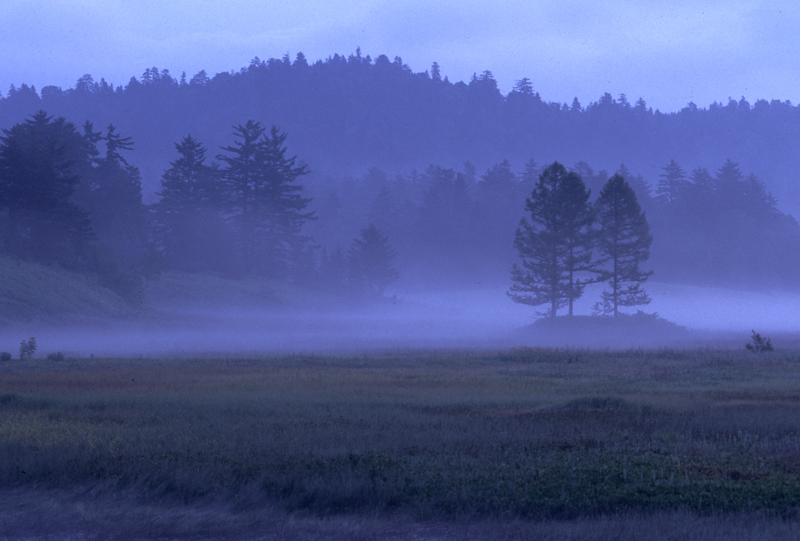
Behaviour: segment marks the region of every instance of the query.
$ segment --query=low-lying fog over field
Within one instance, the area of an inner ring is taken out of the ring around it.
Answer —
[[[0,333],[0,350],[15,351],[21,339],[36,336],[41,354],[58,351],[77,356],[137,356],[211,354],[246,354],[330,352],[353,353],[378,350],[471,348],[488,349],[519,347],[609,347],[613,348],[706,346],[743,347],[753,329],[773,338],[776,347],[790,347],[800,342],[796,333],[796,310],[800,303],[800,293],[763,293],[656,283],[647,285],[653,301],[641,311],[658,316],[686,329],[614,335],[603,341],[580,328],[555,335],[528,327],[539,319],[535,308],[511,302],[503,288],[392,292],[394,300],[368,305],[348,304],[291,308],[200,304],[178,307],[162,305],[146,316],[116,320],[53,324],[33,321],[4,327]],[[587,289],[587,298],[575,304],[576,319],[589,322],[612,321],[608,318],[591,317],[593,290]]]

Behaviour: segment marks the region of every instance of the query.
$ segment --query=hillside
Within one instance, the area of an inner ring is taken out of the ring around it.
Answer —
[[[92,276],[57,268],[0,256],[0,324],[16,324],[21,322],[42,320],[49,321],[72,321],[76,318],[103,318],[132,315],[135,311],[131,304],[123,300],[120,296],[99,284]]]
[[[405,174],[433,163],[454,168],[470,160],[480,171],[507,158],[518,171],[531,158],[541,164],[557,160],[570,166],[581,160],[598,169],[613,171],[622,163],[655,187],[663,166],[673,158],[688,171],[700,166],[713,171],[730,158],[763,180],[785,211],[800,215],[800,187],[794,180],[800,159],[794,150],[800,145],[800,108],[765,96],[754,103],[732,97],[727,103],[689,104],[678,112],[653,111],[644,97],[602,95],[589,104],[549,102],[537,93],[536,81],[547,74],[521,74],[516,89],[504,96],[488,70],[467,82],[451,82],[438,71],[415,73],[399,58],[361,56],[360,51],[351,56],[333,56],[310,64],[305,57],[255,60],[238,71],[176,75],[154,67],[127,81],[96,81],[90,74],[83,77],[71,88],[45,87],[40,91],[23,84],[0,99],[0,128],[7,128],[41,108],[81,125],[89,119],[98,129],[112,123],[137,144],[130,160],[141,168],[145,195],[152,198],[160,177],[174,157],[172,144],[189,133],[215,153],[220,146],[230,144],[230,127],[250,118],[278,126],[290,134],[290,148],[318,175],[359,175],[374,166]]]
[[[178,78],[154,67],[120,87],[84,75],[72,89],[19,87],[0,97],[0,129],[13,123],[16,136],[31,130],[56,130],[71,153],[61,166],[76,181],[65,188],[73,224],[88,243],[90,224],[98,242],[80,259],[82,267],[63,254],[57,260],[65,267],[106,272],[105,284],[117,279],[112,268],[143,275],[163,269],[230,277],[253,275],[335,289],[353,243],[372,225],[385,237],[403,286],[504,287],[518,255],[514,236],[538,177],[555,159],[581,176],[594,202],[614,171],[629,183],[651,227],[652,253],[641,262],[659,281],[764,291],[796,288],[800,263],[800,225],[787,211],[800,212],[800,185],[793,180],[800,163],[793,149],[800,145],[800,109],[783,102],[732,100],[702,108],[691,104],[677,113],[654,112],[644,101],[604,95],[595,103],[566,105],[545,102],[529,79],[521,79],[513,91],[503,96],[490,72],[454,84],[437,71],[414,73],[399,59],[354,55],[310,63],[303,57],[254,61],[238,71]],[[296,201],[277,205],[292,216],[280,223],[289,242],[272,235],[259,250],[259,272],[241,248],[260,241],[242,231],[247,190],[235,190],[230,175],[244,131],[273,134],[283,165],[293,174],[277,177]],[[202,191],[192,191],[190,179],[175,172],[191,147],[205,171]],[[46,260],[55,250],[41,234],[33,243],[6,241],[3,251],[25,259],[28,245]],[[26,190],[26,201],[36,208],[39,190]],[[23,176],[8,173],[10,186]],[[166,191],[167,177],[176,185]]]

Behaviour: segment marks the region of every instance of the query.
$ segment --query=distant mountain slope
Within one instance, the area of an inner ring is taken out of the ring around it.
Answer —
[[[634,174],[640,173],[654,186],[664,166],[673,158],[688,172],[699,165],[713,171],[731,157],[743,170],[756,174],[778,198],[780,209],[800,215],[800,184],[794,180],[800,167],[800,109],[787,102],[759,100],[752,105],[743,99],[701,107],[689,103],[682,111],[667,114],[650,109],[643,99],[633,102],[606,94],[590,105],[549,103],[535,92],[536,80],[519,80],[515,90],[504,96],[488,71],[468,82],[453,83],[433,72],[414,73],[398,58],[360,56],[360,52],[348,57],[337,55],[310,65],[300,53],[296,59],[253,60],[249,67],[208,77],[203,71],[191,78],[173,76],[155,67],[119,87],[84,75],[71,90],[48,86],[39,92],[23,84],[0,99],[0,128],[6,128],[40,109],[75,122],[94,121],[96,129],[114,123],[125,136],[132,136],[137,148],[131,159],[142,171],[146,193],[155,191],[162,172],[174,158],[173,143],[189,133],[209,148],[212,157],[220,145],[231,143],[231,126],[252,119],[279,126],[289,134],[289,149],[307,163],[315,174],[362,174],[370,165],[393,171],[423,170],[430,162],[453,168],[471,160],[480,171],[508,157],[517,171],[531,158],[542,164],[557,160],[570,166],[580,160],[613,172],[623,161]]]

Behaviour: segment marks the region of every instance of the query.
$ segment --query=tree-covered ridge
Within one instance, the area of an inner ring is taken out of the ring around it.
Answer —
[[[0,101],[1,121],[24,113],[17,107],[54,106],[44,116],[65,127],[72,148],[65,178],[77,177],[67,202],[88,213],[91,225],[82,266],[116,265],[116,274],[158,267],[230,275],[256,271],[329,288],[353,276],[347,250],[370,223],[387,239],[401,280],[425,280],[432,284],[506,284],[514,258],[514,234],[529,198],[551,153],[585,184],[592,205],[615,172],[619,174],[633,191],[650,224],[653,241],[648,266],[659,280],[752,287],[795,287],[800,270],[800,225],[778,208],[788,200],[774,189],[775,179],[752,165],[757,158],[774,170],[792,164],[796,108],[786,103],[738,102],[666,114],[608,95],[586,106],[545,103],[529,79],[520,80],[513,91],[504,96],[488,71],[465,83],[451,83],[435,65],[430,72],[414,73],[399,59],[361,57],[359,53],[309,64],[303,57],[255,61],[238,72],[177,78],[156,67],[119,88],[85,76],[71,89],[21,87]],[[257,193],[280,199],[284,214],[260,215]],[[244,175],[245,148],[265,166]],[[35,111],[7,128],[6,135],[36,121]],[[16,210],[8,197],[0,210],[0,220],[8,220]],[[4,229],[4,248],[27,246]],[[582,285],[573,280],[569,287],[575,300]],[[281,171],[285,181],[273,182],[273,171]],[[60,265],[79,266],[60,255]],[[50,259],[57,250],[41,250]]]
[[[422,170],[431,162],[454,168],[468,159],[481,170],[508,158],[513,163],[523,163],[532,157],[543,164],[558,160],[569,165],[581,160],[609,170],[624,162],[655,186],[661,165],[672,159],[690,169],[700,166],[716,168],[733,155],[744,170],[755,172],[779,199],[784,210],[800,212],[800,187],[793,181],[800,162],[793,149],[800,145],[800,109],[788,102],[759,100],[752,104],[743,99],[701,107],[691,103],[679,112],[665,113],[649,108],[644,100],[605,94],[589,104],[549,102],[535,91],[536,79],[522,78],[508,94],[502,93],[488,70],[466,82],[452,82],[442,76],[443,68],[434,63],[430,70],[415,74],[400,58],[362,56],[359,50],[348,56],[335,55],[310,64],[300,52],[293,61],[288,55],[263,61],[256,57],[248,66],[234,72],[174,76],[166,70],[148,68],[142,76],[118,86],[84,75],[73,88],[44,87],[40,93],[25,85],[12,89],[0,101],[0,122],[5,129],[41,108],[79,123],[91,119],[99,125],[116,124],[137,142],[136,161],[142,172],[145,193],[155,192],[160,175],[172,159],[168,146],[189,133],[212,149],[229,144],[230,126],[254,117],[273,123],[292,134],[292,152],[302,157],[316,174],[359,174],[373,166],[399,171]]]

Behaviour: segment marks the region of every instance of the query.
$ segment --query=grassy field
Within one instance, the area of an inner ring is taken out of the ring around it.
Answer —
[[[776,539],[795,539],[800,531],[796,517],[800,499],[800,351],[754,354],[743,351],[604,351],[514,350],[499,353],[411,352],[354,357],[99,359],[14,361],[0,365],[0,508],[13,535],[48,534],[65,525],[138,531],[140,537],[193,536],[218,528],[217,538],[284,524],[280,538],[338,538],[346,531],[351,539],[390,538],[388,527],[403,539],[413,525],[461,525],[457,538],[485,538],[488,532],[519,540],[544,527],[552,539],[583,538],[602,525],[618,539],[634,539],[650,525],[700,525],[692,530],[761,524],[757,537],[770,530]],[[117,508],[126,518],[103,526]],[[52,521],[33,520],[48,508]],[[135,519],[134,508],[151,519]],[[450,538],[440,532],[430,538]]]

